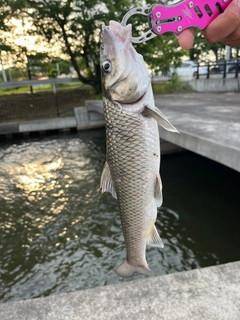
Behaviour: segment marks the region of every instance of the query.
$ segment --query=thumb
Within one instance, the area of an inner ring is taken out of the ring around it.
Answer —
[[[195,28],[192,27],[185,30],[176,37],[177,40],[179,44],[184,50],[188,50],[192,48],[194,41]]]

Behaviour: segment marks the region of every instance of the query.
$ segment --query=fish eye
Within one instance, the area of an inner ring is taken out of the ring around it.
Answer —
[[[103,70],[108,73],[111,72],[112,67],[110,62],[108,61],[104,61],[102,65]]]

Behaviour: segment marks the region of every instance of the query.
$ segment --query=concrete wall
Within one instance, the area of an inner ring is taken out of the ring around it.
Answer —
[[[193,80],[189,82],[189,84],[193,89],[194,90],[200,92],[219,92],[240,91],[240,78],[226,78],[228,79],[219,78],[213,79],[215,78],[212,78],[208,79],[193,79]]]

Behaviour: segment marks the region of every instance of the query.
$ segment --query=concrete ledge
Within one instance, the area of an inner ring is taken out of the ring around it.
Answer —
[[[74,113],[76,121],[77,127],[78,130],[83,124],[83,126],[87,126],[89,122],[88,112],[86,108],[84,107],[77,107],[79,108],[74,108]]]
[[[0,320],[70,320],[91,319],[102,320],[111,319],[152,320],[201,320],[205,319],[214,320],[239,320],[240,310],[240,262],[233,262],[233,263],[194,270],[135,281],[127,282],[116,285],[112,285],[65,294],[43,298],[4,304],[0,305]]]
[[[0,124],[0,134],[7,135],[5,134],[19,133],[19,124],[17,123],[8,123],[4,124]]]
[[[89,112],[94,112],[104,115],[103,105],[103,101],[101,100],[87,100],[86,103],[86,108],[87,108]]]
[[[199,80],[194,79],[189,82],[190,85],[193,89],[194,90],[198,92],[227,92],[240,91],[240,78],[225,78],[227,79],[220,78],[216,79],[213,78],[209,79],[197,79]]]
[[[88,111],[89,116],[89,120],[92,121],[104,121],[105,124],[104,114],[103,105],[103,101],[101,100],[89,100],[87,101],[86,102],[86,107]]]
[[[80,107],[74,108],[74,113],[75,117],[56,118],[25,121],[17,123],[17,122],[14,123],[0,124],[0,135],[5,135],[15,133],[21,133],[42,131],[55,130],[61,129],[76,128],[79,130],[83,130],[96,128],[100,128],[105,126],[105,121],[104,119],[102,101],[100,100],[86,101],[86,107]]]
[[[48,130],[52,130],[68,128],[76,127],[76,119],[73,117],[67,117],[65,118],[59,118],[47,119],[28,121],[19,123],[19,133],[26,132],[43,131]]]
[[[90,128],[102,127],[105,126],[105,121],[103,112],[103,108],[102,101],[100,100],[94,100],[90,101],[86,101],[86,107],[84,107],[74,108],[74,112],[77,124],[77,129]]]
[[[175,144],[170,143],[166,141],[161,138],[160,140],[161,146],[160,144],[161,150],[161,155],[164,155],[176,153],[184,151],[186,149],[184,149],[179,146]]]
[[[191,93],[164,95],[156,95],[155,100],[156,104],[163,113],[169,120],[179,131],[180,135],[169,132],[160,128],[160,137],[169,142],[218,162],[227,166],[240,172],[240,122],[239,124],[240,114],[239,93],[232,93],[220,93],[216,94],[208,93]]]
[[[227,166],[240,172],[240,150],[224,145],[219,144],[214,141],[209,140],[202,137],[197,136],[193,135],[188,132],[187,133],[182,131],[180,135],[172,134],[167,131],[160,128],[160,136],[165,140],[176,145],[193,152],[220,163]]]

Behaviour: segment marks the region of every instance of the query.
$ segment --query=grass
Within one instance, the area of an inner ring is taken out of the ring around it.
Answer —
[[[0,95],[9,95],[23,93],[30,93],[30,86],[25,86],[27,87],[20,87],[12,88],[0,89]],[[56,84],[56,88],[61,89],[62,87],[62,89],[82,87],[84,85],[80,82],[72,82],[70,83]],[[50,85],[45,85],[33,86],[33,92],[35,93],[52,90],[52,85],[48,84]]]
[[[187,92],[192,91],[191,87],[187,84],[181,81],[181,80],[177,74],[173,74],[169,82],[153,83],[152,86],[154,95],[155,94],[164,94],[180,92]]]
[[[59,88],[64,88],[75,87],[79,87],[83,86],[83,83],[79,82],[70,82],[72,83],[57,84],[56,87]]]
[[[23,93],[29,93],[30,91],[30,87],[20,87],[18,88],[12,88],[0,89],[0,95],[9,95]]]

